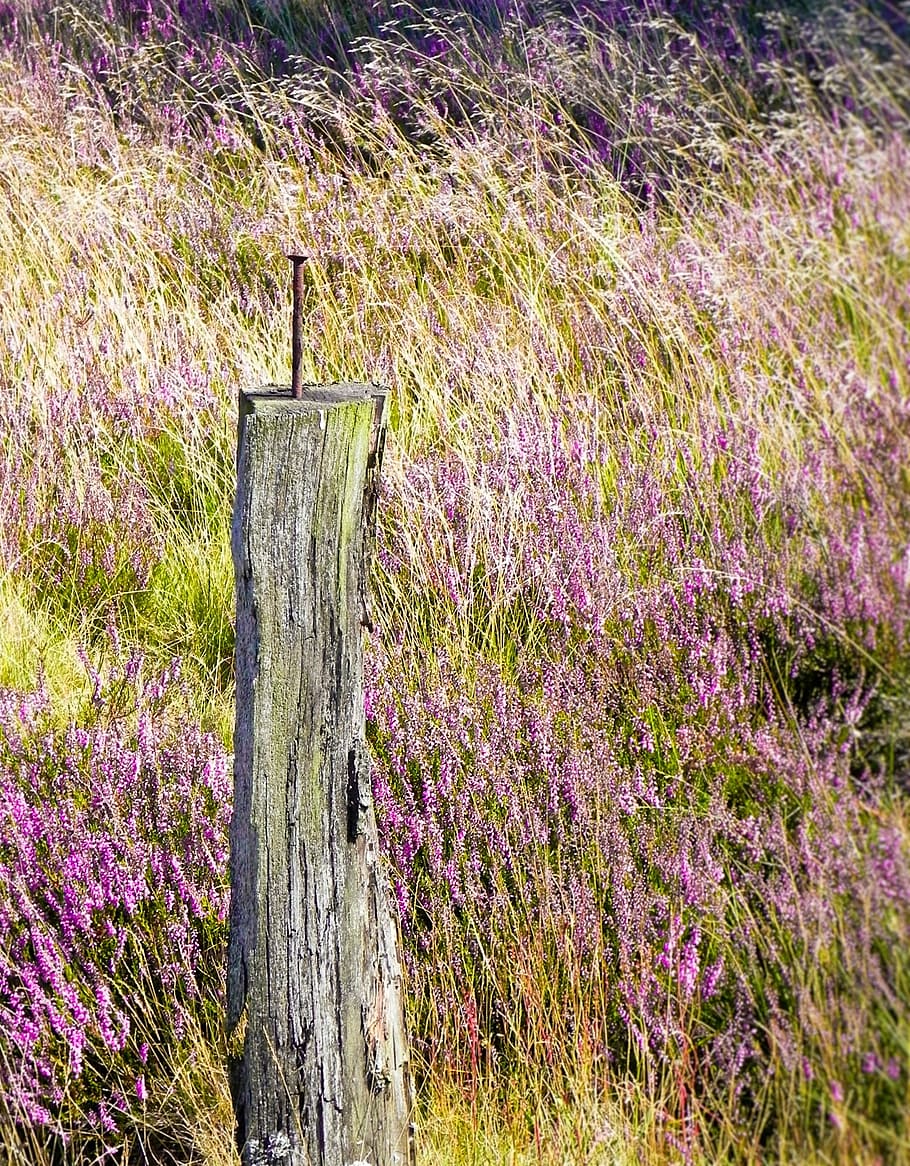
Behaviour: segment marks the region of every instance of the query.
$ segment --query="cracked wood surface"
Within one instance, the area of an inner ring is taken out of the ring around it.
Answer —
[[[237,599],[235,797],[231,834],[231,894],[227,997],[231,1082],[244,1166],[410,1166],[414,1157],[410,1138],[411,1096],[396,924],[379,855],[363,715],[362,644],[372,509],[382,445],[384,394],[373,385],[308,386],[303,401],[293,401],[288,389],[269,386],[241,395],[238,431],[238,480],[232,534]]]

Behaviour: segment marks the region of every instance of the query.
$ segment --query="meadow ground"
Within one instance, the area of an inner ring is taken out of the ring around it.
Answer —
[[[234,1162],[222,1026],[232,714],[232,575],[229,540],[237,388],[289,379],[289,248],[309,253],[304,377],[380,380],[392,387],[365,692],[378,820],[400,915],[419,1094],[418,1148],[425,1163],[910,1163],[910,344],[910,12],[905,4],[451,1],[429,10],[395,2],[0,2],[0,1005],[1,1154],[12,1162]]]

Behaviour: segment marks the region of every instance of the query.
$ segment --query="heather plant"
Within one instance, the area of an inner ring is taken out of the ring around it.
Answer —
[[[215,1057],[225,867],[215,842],[227,812],[227,759],[193,721],[230,737],[232,621],[227,531],[233,480],[233,399],[239,385],[287,379],[287,245],[309,253],[305,377],[385,379],[395,387],[377,557],[367,696],[377,808],[401,916],[431,1157],[474,1137],[472,1160],[686,1161],[906,1161],[908,1156],[908,700],[907,28],[903,7],[527,4],[355,5],[47,4],[0,8],[0,233],[4,250],[0,421],[0,671],[6,816],[1,1006],[16,1038],[0,1046],[21,1158],[41,1123],[98,1153],[133,1143],[164,1156],[167,1141],[223,1162],[230,1117]],[[129,644],[97,685],[79,660],[110,655],[111,636]],[[179,654],[186,684],[154,682]]]
[[[570,1064],[574,1058],[684,1078],[688,1092],[718,1089],[750,1110],[763,1092],[769,1059],[791,1078],[800,1065],[814,1102],[819,1063],[839,1081],[863,1064],[890,1067],[895,1086],[874,1082],[883,1114],[900,1112],[906,1028],[898,1009],[869,1016],[853,1003],[863,976],[876,980],[860,998],[897,1001],[905,990],[907,842],[900,825],[879,826],[880,794],[895,775],[870,770],[857,745],[872,695],[848,669],[854,645],[844,607],[863,602],[861,664],[880,646],[886,669],[903,637],[906,608],[887,540],[863,534],[863,562],[821,563],[823,580],[812,576],[820,521],[809,482],[793,493],[761,480],[753,435],[703,434],[697,475],[688,449],[647,464],[622,450],[614,464],[588,421],[568,430],[526,413],[496,440],[478,438],[472,467],[455,454],[438,464],[434,481],[418,470],[402,500],[429,546],[393,544],[383,566],[422,598],[406,629],[422,629],[421,608],[451,612],[464,655],[427,664],[425,637],[411,645],[401,633],[379,666],[367,699],[380,764],[376,800],[387,833],[417,995],[431,1016],[427,1057],[453,1070],[490,1059]],[[495,525],[496,499],[520,509],[525,542],[506,557],[496,535],[516,539],[515,524]],[[826,976],[804,985],[798,970],[806,959],[825,961]],[[828,1025],[846,1029],[835,1050]],[[389,530],[407,528],[392,508]],[[787,684],[791,701],[781,708],[780,685]],[[444,987],[433,970],[449,968]]]
[[[59,724],[41,690],[25,695],[4,691],[0,732],[0,779],[2,783],[0,992],[3,1026],[4,1108],[26,1124],[71,1133],[93,1133],[101,1144],[148,1112],[150,1085],[175,1070],[178,1050],[203,1022],[208,1040],[217,1039],[223,921],[227,906],[225,877],[230,768],[217,740],[165,715],[169,692],[177,683],[177,664],[160,676],[151,675],[141,656],[133,655],[99,674],[90,669],[91,693],[79,716]]]

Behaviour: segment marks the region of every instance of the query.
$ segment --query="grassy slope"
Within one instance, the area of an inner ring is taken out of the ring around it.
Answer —
[[[848,116],[836,127],[807,98],[789,123],[760,129],[751,123],[748,94],[714,85],[707,65],[698,72],[702,111],[730,105],[724,133],[682,145],[656,132],[665,165],[674,151],[693,154],[649,208],[600,167],[583,174],[566,163],[577,142],[555,118],[558,67],[524,79],[515,67],[506,94],[494,92],[495,72],[469,37],[461,66],[465,84],[498,131],[477,141],[454,133],[421,91],[412,100],[434,145],[430,162],[393,121],[367,104],[331,100],[316,77],[309,88],[256,93],[248,76],[198,100],[209,121],[176,132],[162,121],[153,86],[167,83],[167,59],[148,51],[149,95],[130,119],[112,120],[97,82],[34,51],[29,69],[13,53],[2,60],[3,290],[3,551],[0,680],[20,690],[35,684],[40,660],[61,721],[85,684],[75,648],[88,642],[101,653],[109,624],[162,663],[179,653],[189,687],[178,702],[229,738],[231,584],[227,540],[232,468],[232,398],[237,384],[285,378],[288,299],[281,252],[291,241],[334,262],[313,266],[307,375],[315,379],[377,376],[396,388],[395,426],[387,463],[390,513],[401,526],[385,535],[399,557],[377,579],[387,640],[419,656],[446,654],[464,673],[560,651],[544,620],[521,614],[509,585],[525,559],[522,505],[490,505],[490,487],[474,469],[486,433],[527,424],[527,407],[593,420],[594,440],[616,450],[635,432],[632,462],[667,465],[700,452],[699,432],[718,421],[758,435],[760,473],[770,482],[798,473],[818,433],[832,434],[826,465],[838,489],[855,489],[882,518],[880,534],[900,556],[900,468],[890,467],[906,395],[906,288],[910,272],[906,140],[865,92],[874,124]],[[502,1104],[489,1134],[472,1124],[484,1087],[473,1080],[465,1105],[436,1099],[427,1126],[426,1161],[618,1160],[620,1142],[633,1161],[674,1160],[660,1120],[680,1102],[645,1093],[603,1101],[591,1080],[554,1109],[520,1095]],[[780,1160],[808,1161],[815,1141],[821,1161],[872,1161],[882,1148],[861,1123],[828,1123],[818,1098],[794,1087],[792,1113],[781,1090]],[[899,694],[907,658],[899,632],[857,652],[890,703],[884,739],[898,770],[906,731]],[[629,71],[604,70],[600,41],[573,41],[564,75],[596,76],[598,100],[622,104],[640,42],[616,42]],[[447,542],[446,498],[423,487],[442,447],[464,467],[467,557]],[[851,410],[858,393],[883,393],[881,465]],[[842,85],[875,90],[902,110],[893,79],[844,57]],[[693,1160],[717,1161],[724,1145],[749,1161],[740,1131],[716,1118]],[[377,44],[374,71],[401,86],[416,63]],[[631,528],[624,569],[632,589],[650,568],[635,551],[641,533]],[[806,501],[820,530],[829,500],[822,477]],[[161,1090],[149,1103],[163,1129],[174,1122],[173,1099]],[[899,795],[875,809],[905,835],[905,809]],[[240,91],[260,121],[231,119],[229,95]],[[886,605],[907,599],[879,585],[880,623],[890,626]],[[441,83],[436,60],[424,57],[425,89]],[[335,147],[310,127],[330,117]],[[701,153],[722,152],[720,169],[706,170]],[[189,1090],[207,1108],[205,1074]],[[449,590],[439,584],[441,563],[457,574]],[[855,642],[857,627],[843,624],[839,645]],[[788,684],[779,660],[768,685]],[[900,1125],[892,1158],[907,1153]],[[433,1007],[414,1015],[431,1025]]]

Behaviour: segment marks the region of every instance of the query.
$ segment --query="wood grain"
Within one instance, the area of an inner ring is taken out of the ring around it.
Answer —
[[[373,385],[308,386],[301,401],[293,401],[287,388],[268,387],[241,395],[238,435],[238,480],[232,534],[237,599],[235,797],[231,836],[231,895],[227,1003],[232,1085],[242,1161],[248,1166],[341,1166],[405,1166],[414,1160],[410,1136],[411,1096],[397,933],[378,847],[363,715],[362,640],[372,502],[381,451],[381,394]]]

